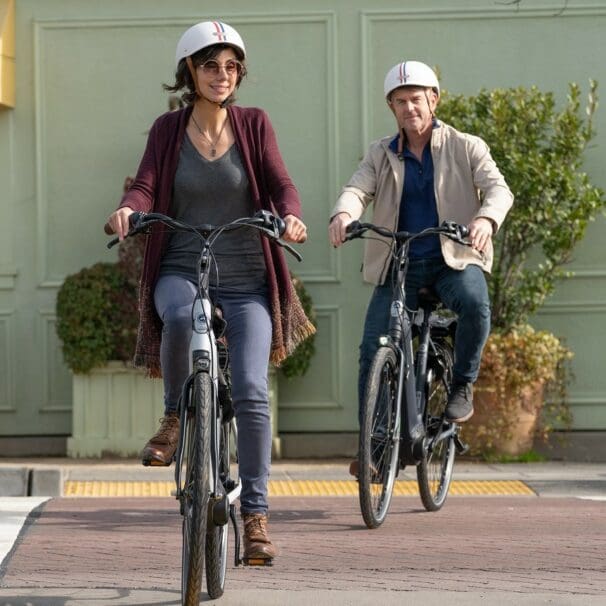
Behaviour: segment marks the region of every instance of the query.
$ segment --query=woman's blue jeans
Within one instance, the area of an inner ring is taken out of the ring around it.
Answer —
[[[410,261],[405,285],[407,307],[417,309],[417,295],[419,288],[432,286],[446,307],[458,314],[458,320],[455,341],[454,380],[460,382],[476,382],[478,375],[482,351],[490,331],[490,304],[486,280],[482,269],[475,265],[468,265],[464,270],[455,270],[446,265],[442,258],[416,259]],[[391,272],[389,272],[385,284],[376,286],[367,309],[363,335],[360,347],[358,388],[359,404],[359,421],[362,422],[362,408],[367,379],[371,364],[378,347],[378,338],[388,332],[392,291]]]
[[[242,484],[240,499],[242,513],[266,513],[268,509],[267,492],[271,455],[271,429],[268,396],[268,370],[272,333],[272,323],[267,297],[260,295],[221,292],[215,303],[220,305],[227,324],[226,331],[231,365],[232,397],[238,428],[238,443],[239,471]],[[189,373],[188,349],[192,331],[191,310],[197,287],[185,278],[169,275],[160,277],[156,285],[154,296],[156,309],[163,322],[161,357],[165,396],[165,413],[176,410],[182,386]]]

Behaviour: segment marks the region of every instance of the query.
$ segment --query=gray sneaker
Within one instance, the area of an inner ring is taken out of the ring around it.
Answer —
[[[445,415],[447,420],[453,422],[461,423],[468,420],[472,416],[474,412],[472,400],[473,400],[473,388],[472,383],[463,383],[453,382],[449,396]]]

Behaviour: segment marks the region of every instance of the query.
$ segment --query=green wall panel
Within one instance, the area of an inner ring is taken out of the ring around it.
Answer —
[[[444,87],[456,93],[474,93],[481,87],[534,85],[554,91],[558,99],[565,99],[570,80],[585,86],[589,77],[606,84],[602,49],[606,20],[606,1],[591,0],[548,3],[526,0],[513,7],[487,0],[386,0],[379,5],[367,0],[310,0],[306,3],[234,0],[221,17],[241,30],[249,52],[249,76],[238,93],[241,104],[262,106],[271,116],[286,163],[301,194],[310,236],[302,251],[305,263],[290,265],[304,280],[318,309],[317,354],[305,378],[280,381],[280,431],[354,431],[357,424],[356,369],[364,309],[371,291],[360,278],[361,243],[353,243],[335,251],[327,243],[326,224],[337,193],[357,165],[369,141],[395,129],[381,93],[385,71],[397,61],[413,57],[439,67]],[[135,172],[151,122],[168,107],[161,83],[172,81],[174,48],[181,31],[198,20],[217,18],[216,7],[194,0],[141,0],[92,2],[81,0],[18,0],[16,8],[16,62],[17,106],[0,112],[0,286],[0,434],[71,434],[72,412],[71,376],[64,365],[54,327],[55,294],[65,275],[100,260],[114,260],[115,252],[107,252],[101,225],[118,202],[124,177]],[[604,219],[593,225],[571,264],[578,276],[562,283],[534,322],[563,336],[576,353],[570,393],[577,428],[606,428],[606,384],[598,365],[605,344],[606,266],[602,235]],[[595,123],[599,136],[588,155],[586,166],[596,183],[604,187],[606,113],[600,108]]]

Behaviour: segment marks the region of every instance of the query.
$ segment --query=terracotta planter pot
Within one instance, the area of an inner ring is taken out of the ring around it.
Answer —
[[[490,454],[518,456],[528,451],[532,448],[539,415],[543,406],[544,384],[539,382],[522,388],[521,393],[505,393],[505,401],[499,401],[495,387],[490,384],[489,379],[480,379],[474,387],[474,416],[463,425],[462,435],[464,440],[470,444],[470,454]]]

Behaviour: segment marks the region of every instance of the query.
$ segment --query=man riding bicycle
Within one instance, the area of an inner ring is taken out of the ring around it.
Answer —
[[[344,242],[347,226],[360,217],[368,206],[373,203],[372,223],[396,231],[418,232],[447,220],[468,226],[471,247],[463,246],[444,237],[434,236],[414,241],[411,245],[410,262],[406,279],[406,301],[408,309],[416,309],[418,288],[431,286],[446,306],[458,314],[455,348],[454,374],[445,415],[449,421],[461,423],[473,416],[473,383],[477,380],[482,351],[490,330],[490,304],[484,272],[490,272],[493,258],[492,236],[496,233],[513,202],[513,196],[491,155],[487,144],[479,137],[461,132],[437,119],[435,113],[440,97],[440,86],[435,72],[422,62],[406,61],[392,67],[385,77],[384,94],[398,126],[398,132],[372,143],[358,168],[342,191],[333,210],[329,227],[330,242],[336,248]],[[390,241],[372,237],[366,243],[362,278],[375,286],[367,311],[360,350],[358,390],[360,419],[368,372],[378,346],[378,337],[387,332],[392,294]],[[358,475],[358,460],[350,465],[352,475]]]

